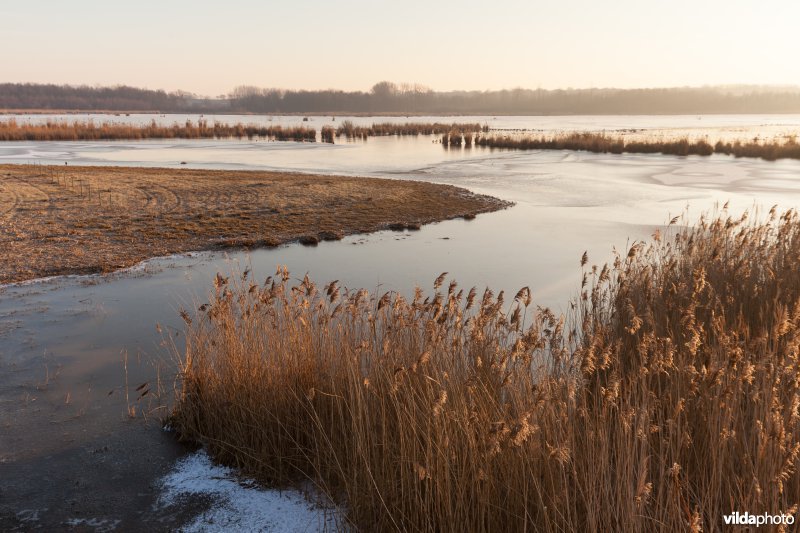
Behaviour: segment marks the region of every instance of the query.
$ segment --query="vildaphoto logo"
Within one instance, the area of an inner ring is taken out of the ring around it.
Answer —
[[[724,525],[752,525],[756,527],[764,525],[792,525],[795,521],[794,515],[784,513],[772,515],[767,513],[759,514],[751,514],[748,512],[740,513],[737,511],[723,516]]]

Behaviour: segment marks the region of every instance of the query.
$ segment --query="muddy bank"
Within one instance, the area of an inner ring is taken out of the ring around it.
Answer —
[[[272,246],[298,240],[306,244],[395,227],[415,228],[422,224],[496,210],[509,205],[502,201],[452,186],[413,181],[272,172],[113,167],[63,167],[0,165],[0,284],[56,275],[110,272],[136,264],[144,259],[189,251],[224,248]]]

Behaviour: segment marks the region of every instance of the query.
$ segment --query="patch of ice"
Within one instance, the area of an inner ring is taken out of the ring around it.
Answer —
[[[72,528],[82,526],[93,528],[98,533],[107,533],[115,530],[122,520],[102,519],[94,518],[90,519],[74,518],[72,519],[67,519],[64,523]]]
[[[23,523],[34,522],[38,522],[40,519],[40,512],[47,511],[47,507],[43,509],[26,509],[19,511],[16,515],[17,520]]]
[[[172,470],[161,479],[162,492],[157,503],[161,508],[178,505],[190,498],[200,496],[212,499],[212,506],[180,529],[185,532],[220,532],[233,530],[253,532],[307,532],[336,530],[338,516],[334,508],[313,503],[297,491],[281,491],[265,489],[238,477],[233,469],[214,464],[207,454],[202,450],[178,461]]]
[[[204,253],[201,251],[189,251],[180,253],[154,257],[143,260],[131,266],[106,273],[80,274],[69,274],[41,277],[23,281],[0,284],[0,289],[14,288],[47,283],[55,281],[68,280],[99,280],[113,276],[116,276],[146,272],[149,267],[156,265],[161,262],[176,261],[176,260],[200,257]]]

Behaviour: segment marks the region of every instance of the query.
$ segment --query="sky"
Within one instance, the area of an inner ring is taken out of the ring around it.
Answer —
[[[89,0],[5,2],[0,3],[0,82],[23,82],[110,85],[123,84],[171,91],[181,89],[209,96],[225,94],[240,85],[294,89],[321,89],[366,90],[380,80],[423,84],[436,90],[524,88],[664,87],[730,84],[800,85],[800,2],[789,0],[669,0],[456,1],[450,2],[424,1],[298,0],[277,2],[245,0],[171,0],[123,2]]]

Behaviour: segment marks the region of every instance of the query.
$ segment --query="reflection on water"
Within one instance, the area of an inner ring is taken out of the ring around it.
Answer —
[[[586,249],[593,263],[608,260],[613,246],[624,249],[630,241],[645,238],[659,225],[689,206],[693,215],[729,200],[734,211],[755,205],[792,207],[800,203],[800,162],[745,160],[716,155],[708,158],[647,155],[612,155],[566,152],[508,152],[479,149],[445,150],[430,137],[391,138],[333,145],[236,141],[169,141],[66,143],[11,143],[0,145],[0,162],[38,161],[61,164],[176,166],[182,161],[199,168],[271,169],[378,176],[454,184],[517,202],[512,209],[478,216],[474,221],[455,220],[427,226],[417,232],[384,232],[306,247],[292,245],[227,255],[220,253],[153,261],[147,274],[114,276],[97,282],[78,277],[0,289],[0,428],[0,462],[117,431],[125,409],[123,351],[129,353],[128,378],[130,386],[155,379],[152,358],[169,360],[155,323],[167,333],[180,330],[179,307],[192,308],[204,299],[215,273],[249,265],[259,279],[273,273],[277,264],[286,264],[298,279],[306,273],[321,283],[338,278],[345,286],[410,292],[416,284],[430,289],[433,279],[445,270],[463,286],[489,287],[513,293],[522,286],[530,286],[536,302],[563,311],[580,282],[579,258]],[[697,117],[497,117],[467,117],[454,120],[492,121],[492,127],[577,128],[576,124],[598,127],[687,127]],[[728,127],[755,128],[760,124],[791,125],[800,123],[796,117],[703,117]],[[294,125],[301,117],[274,117],[275,122]],[[331,117],[313,117],[310,125],[318,128]],[[132,116],[113,120],[147,121],[152,117]],[[51,422],[59,422],[59,435],[53,436]],[[157,118],[171,122],[187,117]],[[229,123],[242,117],[220,117]],[[354,119],[368,124],[375,119]]]

